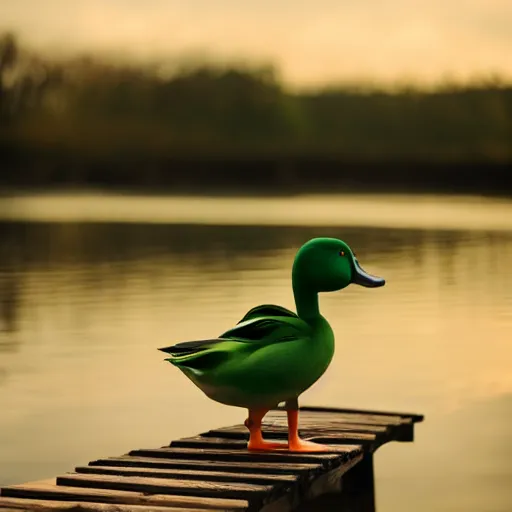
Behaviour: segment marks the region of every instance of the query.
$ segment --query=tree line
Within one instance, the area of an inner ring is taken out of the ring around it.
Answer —
[[[0,37],[0,145],[5,154],[49,152],[112,159],[134,157],[159,159],[172,156],[202,155],[205,159],[221,157],[250,158],[255,155],[274,157],[328,157],[367,161],[391,161],[407,159],[424,162],[489,162],[508,163],[512,161],[512,85],[493,81],[462,85],[445,85],[429,91],[411,87],[392,91],[377,88],[333,87],[304,92],[291,91],[282,85],[274,69],[223,65],[200,65],[166,71],[162,65],[115,64],[92,57],[80,57],[58,60],[28,50],[10,33]]]

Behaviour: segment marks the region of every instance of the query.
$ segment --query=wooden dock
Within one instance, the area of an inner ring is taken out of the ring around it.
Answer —
[[[413,442],[414,424],[424,419],[419,415],[341,409],[302,407],[299,420],[301,437],[331,446],[329,453],[311,454],[279,452],[250,452],[246,450],[247,430],[242,424],[215,429],[197,436],[177,440],[162,448],[133,450],[129,454],[96,460],[54,479],[4,487],[0,491],[0,512],[25,510],[40,511],[105,512],[133,512],[259,511],[266,512],[305,511],[339,511],[366,512],[375,510],[373,467],[373,452],[388,441]],[[286,412],[277,410],[269,413],[265,419],[263,431],[267,439],[287,439]]]

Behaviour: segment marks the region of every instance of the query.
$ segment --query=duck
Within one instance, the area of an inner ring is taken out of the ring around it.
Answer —
[[[339,291],[352,284],[370,288],[382,287],[385,283],[384,279],[367,273],[360,265],[354,252],[346,242],[336,238],[321,237],[309,240],[298,249],[293,262],[291,276],[296,312],[278,305],[264,304],[251,308],[237,324],[217,337],[209,339],[180,342],[171,346],[158,349],[171,356],[164,359],[179,369],[210,399],[222,404],[248,409],[248,416],[244,423],[249,431],[247,450],[252,451],[286,450],[292,452],[322,452],[328,450],[327,446],[301,439],[298,432],[299,418],[299,397],[323,375],[333,359],[335,344],[334,332],[328,322],[320,313],[318,294]],[[265,440],[262,433],[262,422],[268,411],[278,408],[282,403],[287,413],[288,442],[271,443]]]

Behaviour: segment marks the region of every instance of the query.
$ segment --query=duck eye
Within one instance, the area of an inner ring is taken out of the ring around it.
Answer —
[[[345,257],[345,253],[342,249],[339,254],[339,255],[343,257],[344,255]]]

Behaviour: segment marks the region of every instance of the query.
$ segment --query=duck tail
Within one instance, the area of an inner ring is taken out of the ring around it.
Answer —
[[[167,358],[164,360],[183,370],[185,370],[197,375],[220,364],[229,358],[229,352],[213,346],[208,346],[201,349],[189,350],[177,350],[173,347],[169,347],[165,349],[161,350],[171,355]]]
[[[217,345],[222,342],[229,341],[228,339],[218,338],[214,339],[200,340],[195,341],[181,342],[177,344],[167,347],[157,349],[174,357],[172,358],[195,354],[213,348]]]

